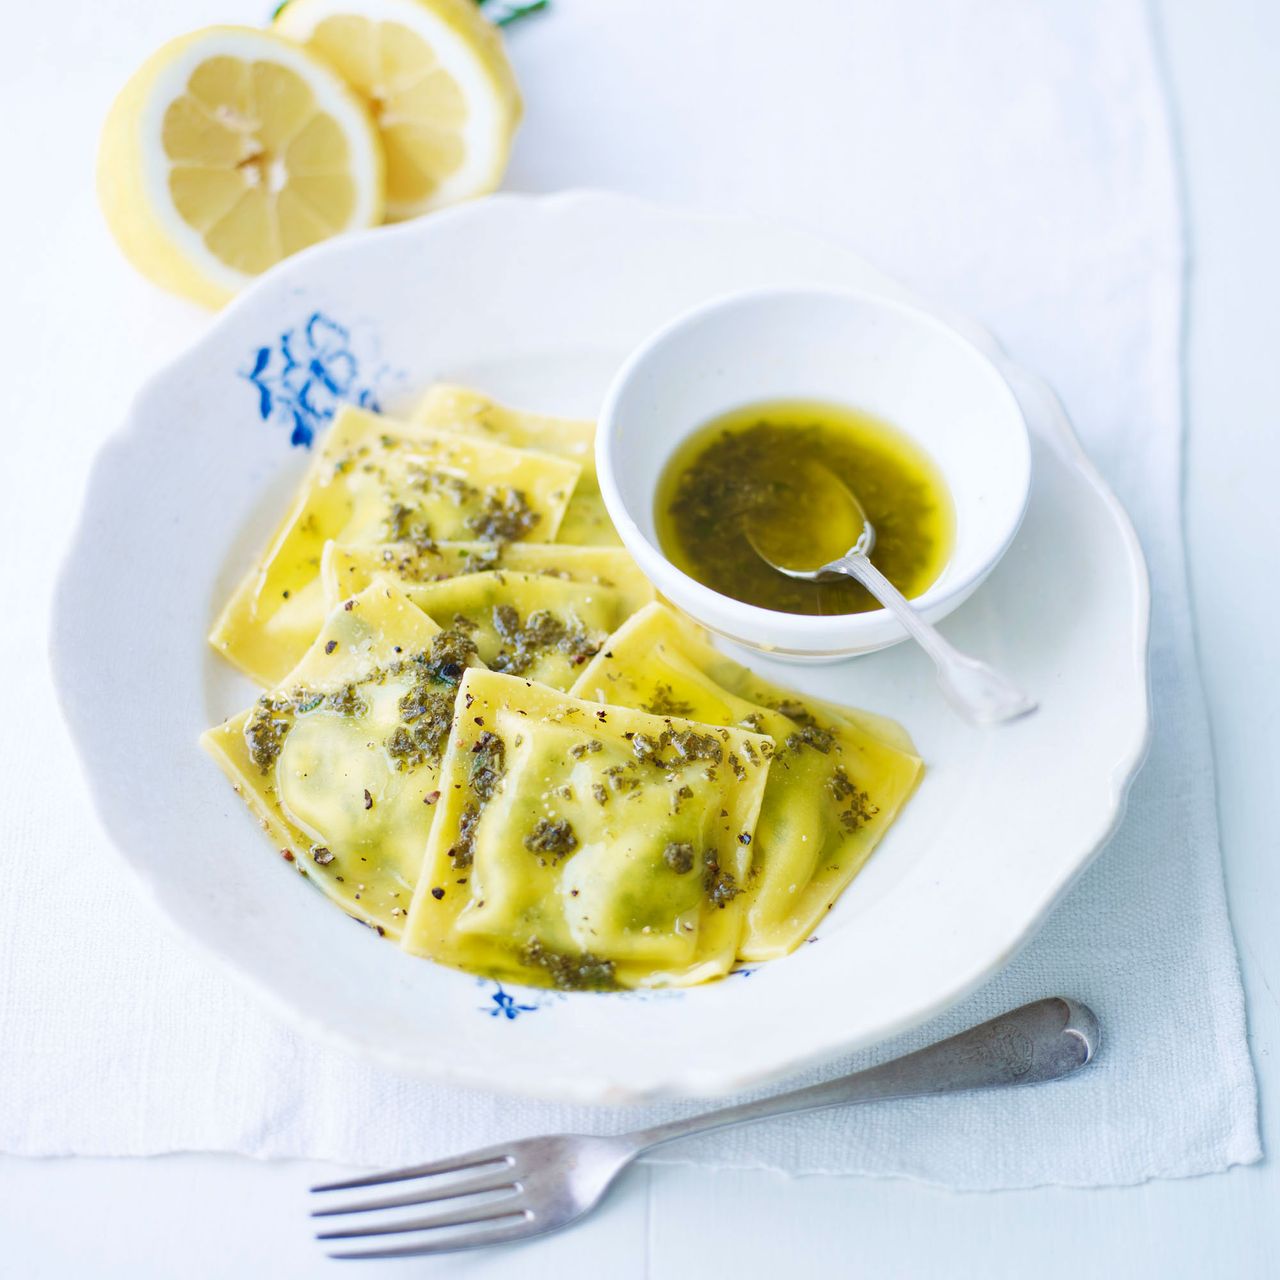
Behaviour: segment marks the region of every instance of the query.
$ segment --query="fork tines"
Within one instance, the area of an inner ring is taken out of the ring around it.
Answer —
[[[456,1156],[447,1157],[437,1161],[390,1171],[385,1171],[356,1178],[312,1187],[311,1192],[318,1193],[362,1188],[441,1174],[457,1172],[487,1164],[500,1162],[509,1165],[513,1163],[511,1156],[502,1148],[492,1147]]]
[[[515,1162],[510,1155],[496,1149],[489,1149],[411,1167],[313,1187],[315,1193],[356,1189],[421,1178],[432,1179],[423,1186],[402,1194],[312,1210],[312,1217],[329,1217],[439,1203],[440,1210],[422,1216],[317,1233],[320,1240],[354,1239],[471,1226],[471,1232],[449,1232],[422,1242],[380,1249],[332,1253],[335,1258],[386,1258],[416,1256],[475,1247],[529,1235],[534,1214],[520,1202],[521,1185],[513,1173]],[[442,1181],[441,1175],[471,1174]]]

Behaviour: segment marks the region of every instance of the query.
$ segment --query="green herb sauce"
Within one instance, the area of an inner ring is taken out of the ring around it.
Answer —
[[[826,466],[856,495],[877,533],[872,561],[908,598],[920,595],[939,577],[952,551],[954,523],[952,503],[938,467],[919,446],[890,425],[860,410],[834,404],[795,400],[752,404],[715,419],[693,433],[669,461],[659,482],[655,514],[658,539],[664,552],[678,568],[710,588],[744,602],[782,612],[825,615],[869,611],[881,606],[862,586],[848,579],[810,583],[788,578],[765,565],[745,535],[754,520],[794,518],[798,540],[809,530],[819,546],[825,513],[805,503],[796,465],[816,461]]]

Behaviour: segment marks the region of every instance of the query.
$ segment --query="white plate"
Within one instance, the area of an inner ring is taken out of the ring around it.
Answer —
[[[1003,966],[1113,831],[1147,742],[1147,579],[1130,522],[1082,453],[1051,393],[1002,357],[988,336],[964,326],[1013,384],[1033,432],[1034,484],[1024,528],[991,579],[943,627],[958,644],[990,658],[1041,701],[1028,721],[988,733],[964,727],[944,706],[925,659],[905,645],[833,668],[769,670],[774,679],[898,717],[913,733],[930,771],[902,818],[808,946],[789,957],[684,993],[566,995],[499,986],[407,956],[344,916],[277,856],[196,740],[200,730],[247,704],[254,691],[216,658],[203,639],[214,611],[272,528],[308,457],[289,443],[321,428],[340,397],[396,408],[437,377],[473,384],[519,405],[589,415],[624,352],[670,316],[713,295],[753,286],[822,284],[904,296],[902,290],[841,249],[778,227],[698,217],[601,194],[548,198],[501,197],[317,248],[282,265],[222,314],[195,348],[151,382],[95,465],[80,526],[58,587],[52,658],[64,706],[107,831],[168,915],[305,1031],[403,1070],[454,1083],[598,1102],[734,1091],[897,1032],[943,1009]]]

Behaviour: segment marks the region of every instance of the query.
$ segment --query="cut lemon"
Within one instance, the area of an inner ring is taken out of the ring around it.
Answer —
[[[288,255],[344,230],[378,224],[383,212],[383,159],[381,143],[364,106],[333,71],[285,38],[247,28],[215,26],[165,44],[133,77],[113,104],[105,124],[98,159],[98,191],[111,231],[134,266],[161,286],[210,305],[220,305],[249,280]]]
[[[382,136],[387,162],[386,191],[388,217],[406,218],[493,190],[501,180],[522,109],[519,94],[497,30],[480,14],[474,0],[289,0],[275,19],[275,30],[297,41],[336,70],[366,102]]]

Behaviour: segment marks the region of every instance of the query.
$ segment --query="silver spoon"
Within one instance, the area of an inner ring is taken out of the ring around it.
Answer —
[[[955,710],[975,725],[988,726],[1020,718],[1036,710],[1037,703],[992,667],[957,650],[918,612],[869,559],[876,540],[875,529],[855,495],[831,470],[817,462],[796,464],[796,499],[823,513],[823,525],[815,540],[814,531],[807,527],[799,537],[788,521],[756,517],[744,531],[755,552],[774,570],[793,579],[814,582],[843,575],[855,579],[892,612],[910,636],[933,659],[942,691]]]

